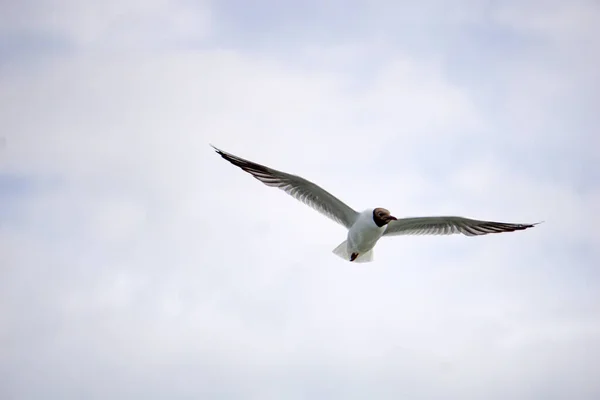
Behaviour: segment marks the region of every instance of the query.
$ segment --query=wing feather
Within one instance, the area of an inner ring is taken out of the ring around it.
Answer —
[[[255,178],[268,186],[279,188],[298,200],[318,211],[332,220],[344,226],[349,229],[357,218],[358,213],[340,200],[319,186],[301,177],[273,169],[257,163],[239,157],[221,150],[211,145],[220,156],[234,165],[249,173]]]
[[[406,235],[439,235],[462,234],[469,236],[476,236],[494,233],[511,232],[531,228],[539,223],[529,224],[507,223],[490,221],[478,220],[455,216],[435,216],[433,217],[423,217],[403,218],[390,222],[387,226],[384,236]]]

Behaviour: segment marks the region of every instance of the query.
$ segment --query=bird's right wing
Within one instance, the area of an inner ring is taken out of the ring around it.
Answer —
[[[306,204],[336,222],[339,223],[349,229],[354,223],[358,216],[357,212],[337,198],[317,185],[301,177],[273,169],[253,162],[223,151],[211,145],[220,156],[234,165],[251,174],[252,176],[266,185],[279,188],[298,200]]]
[[[471,219],[455,216],[435,216],[431,217],[425,217],[403,218],[389,222],[383,236],[408,235],[439,235],[462,234],[469,236],[485,235],[491,233],[511,232],[518,230],[523,230],[537,225],[537,223],[531,224],[521,224],[497,222]]]

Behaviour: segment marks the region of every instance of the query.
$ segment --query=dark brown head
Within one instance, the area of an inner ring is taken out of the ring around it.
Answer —
[[[390,221],[398,219],[396,217],[392,216],[388,210],[384,208],[375,208],[373,211],[373,219],[375,223],[378,227],[382,227],[389,223]]]

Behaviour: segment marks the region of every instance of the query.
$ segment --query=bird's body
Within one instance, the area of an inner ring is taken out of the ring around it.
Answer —
[[[339,245],[334,251],[335,254],[347,260],[351,259],[353,254],[357,254],[353,261],[360,262],[367,262],[372,261],[372,250],[380,238],[384,235],[387,225],[379,226],[373,221],[373,209],[367,209],[359,214],[357,219],[348,231],[346,240]]]
[[[213,147],[219,155],[236,166],[249,173],[255,178],[267,185],[279,188],[348,229],[347,239],[334,249],[333,253],[346,260],[353,262],[369,262],[373,260],[373,249],[381,237],[385,236],[429,234],[434,235],[444,235],[461,233],[467,236],[477,236],[491,233],[510,232],[530,228],[537,224],[519,224],[477,220],[455,216],[418,217],[396,219],[387,209],[379,207],[361,212],[357,212],[331,194],[315,184],[301,177],[273,169],[236,156]]]
[[[361,254],[371,250],[382,236],[387,228],[387,225],[377,226],[372,218],[373,210],[364,210],[359,216],[348,232],[348,248],[351,253],[356,252]]]

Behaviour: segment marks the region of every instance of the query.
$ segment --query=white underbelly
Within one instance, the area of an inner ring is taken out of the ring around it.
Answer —
[[[383,234],[385,227],[376,227],[372,228],[370,227],[367,229],[351,229],[348,233],[348,249],[351,253],[353,252],[364,253],[372,249]]]

